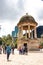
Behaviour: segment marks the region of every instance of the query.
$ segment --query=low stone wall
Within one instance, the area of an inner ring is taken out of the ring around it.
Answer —
[[[19,47],[19,46],[23,46],[25,42],[26,44],[27,42],[27,46],[28,50],[39,50],[40,40],[42,39],[38,38],[36,39],[32,39],[24,40],[25,39],[20,40],[22,39],[18,40],[17,46],[18,44],[18,49]]]

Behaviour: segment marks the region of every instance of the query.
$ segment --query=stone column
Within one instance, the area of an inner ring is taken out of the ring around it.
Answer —
[[[30,39],[30,25],[28,25],[28,36]]]
[[[26,34],[25,32],[26,35],[25,37],[27,40],[27,30],[25,30]]]
[[[21,26],[21,37],[23,37],[23,26]]]
[[[18,28],[18,40],[20,37],[20,28]]]
[[[21,26],[20,28],[19,26],[18,37],[19,39],[23,37],[23,26]]]
[[[34,29],[34,38],[38,38],[37,37],[36,26]]]
[[[31,39],[33,39],[33,31],[31,31]]]

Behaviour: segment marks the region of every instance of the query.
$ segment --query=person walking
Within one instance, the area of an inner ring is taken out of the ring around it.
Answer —
[[[10,48],[9,44],[7,44],[6,49],[7,57],[7,61],[9,61],[9,57],[11,52],[11,46]]]
[[[2,46],[0,44],[0,54],[2,54]]]
[[[14,54],[14,50],[15,48],[13,43],[11,46],[12,54]]]

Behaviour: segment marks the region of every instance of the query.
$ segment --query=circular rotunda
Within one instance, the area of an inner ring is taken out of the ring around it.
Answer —
[[[22,45],[27,44],[28,48],[29,46],[29,38],[30,40],[35,38],[36,40],[37,36],[36,28],[38,24],[35,20],[30,14],[29,16],[27,12],[26,15],[22,16],[19,21],[17,25],[18,27],[18,42],[17,40],[18,44],[17,42],[19,48],[19,45],[24,46]],[[33,36],[33,32],[34,30],[34,34]],[[25,31],[25,35],[24,32],[23,31]]]

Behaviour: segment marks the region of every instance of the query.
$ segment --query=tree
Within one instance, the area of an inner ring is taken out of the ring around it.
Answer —
[[[0,36],[0,45],[2,45],[2,38]]]
[[[12,37],[9,33],[7,36],[3,36],[2,39],[4,45],[10,44],[9,45],[12,43]]]
[[[17,48],[17,38],[13,41],[15,48]]]

